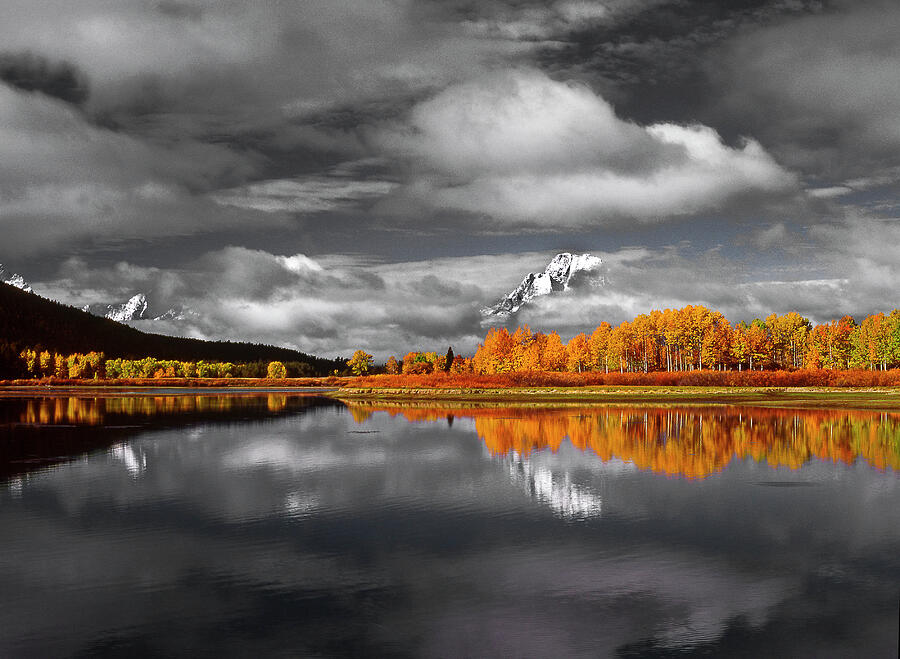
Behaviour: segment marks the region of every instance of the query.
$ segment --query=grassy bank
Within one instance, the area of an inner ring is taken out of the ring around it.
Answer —
[[[370,400],[377,401],[428,400],[454,402],[480,402],[605,404],[622,403],[634,404],[751,405],[778,407],[836,407],[858,409],[900,410],[900,388],[832,388],[810,387],[783,388],[761,387],[715,387],[591,386],[574,388],[530,387],[496,389],[474,388],[380,388],[343,388],[328,395],[346,401]]]

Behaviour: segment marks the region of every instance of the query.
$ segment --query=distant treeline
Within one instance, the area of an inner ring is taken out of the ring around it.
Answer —
[[[98,352],[63,354],[44,350],[24,349],[19,356],[19,367],[15,377],[32,378],[53,378],[61,380],[96,379],[193,378],[270,378],[275,379],[312,377],[316,375],[309,364],[304,362],[290,362],[284,363],[279,361],[238,363],[211,361],[198,361],[162,360],[151,357],[133,360],[118,358],[107,359],[104,354]]]
[[[68,356],[74,354],[102,353],[108,358],[139,360],[151,355],[157,360],[230,363],[257,370],[272,361],[283,362],[288,369],[305,375],[328,375],[346,368],[346,360],[321,358],[291,349],[259,344],[204,340],[147,333],[20,290],[7,284],[0,284],[0,377],[10,378],[24,376],[20,355],[23,350],[48,351]]]

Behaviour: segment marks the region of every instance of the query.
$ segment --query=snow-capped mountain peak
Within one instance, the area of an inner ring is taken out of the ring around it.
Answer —
[[[555,256],[548,265],[543,273],[555,282],[561,282],[563,286],[563,290],[567,289],[570,280],[573,274],[577,272],[594,270],[600,266],[602,262],[600,258],[587,254],[583,254],[577,255],[569,253],[560,253]]]
[[[482,313],[486,316],[494,315],[507,316],[515,313],[523,306],[536,297],[548,295],[556,291],[567,291],[575,273],[594,271],[598,269],[602,263],[601,259],[590,254],[575,254],[564,252],[556,255],[550,262],[542,273],[530,273],[523,279],[521,284],[493,306],[483,309]]]
[[[33,292],[32,288],[24,279],[22,275],[9,271],[0,263],[0,282],[6,283],[29,293]]]
[[[85,305],[82,310],[91,313],[114,320],[118,322],[126,322],[136,320],[142,320],[147,317],[148,305],[146,297],[143,293],[139,293],[132,296],[127,302],[116,304],[93,304]]]
[[[128,301],[123,304],[112,307],[107,314],[107,318],[121,322],[143,318],[147,311],[148,305],[146,297],[143,293],[138,293],[130,298]]]

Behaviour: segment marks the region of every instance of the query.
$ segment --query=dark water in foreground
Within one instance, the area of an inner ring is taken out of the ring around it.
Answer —
[[[197,394],[98,398],[0,398],[0,657],[177,655],[610,657],[722,656],[897,657],[900,584],[900,415],[832,410],[768,410],[757,408],[352,405],[302,396]]]

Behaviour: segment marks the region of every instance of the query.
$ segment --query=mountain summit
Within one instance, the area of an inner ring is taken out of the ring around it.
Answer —
[[[124,303],[108,304],[93,304],[85,305],[82,310],[103,317],[122,323],[137,320],[142,320],[147,317],[148,303],[145,295],[139,292]]]
[[[22,275],[9,271],[0,263],[0,282],[8,284],[27,292],[33,292],[31,286],[27,283]]]
[[[519,286],[508,294],[493,306],[481,310],[484,316],[508,316],[514,314],[523,306],[536,297],[547,295],[557,291],[564,291],[568,289],[576,273],[597,271],[602,263],[601,259],[590,254],[575,254],[564,252],[556,255],[550,262],[542,273],[528,273]]]

